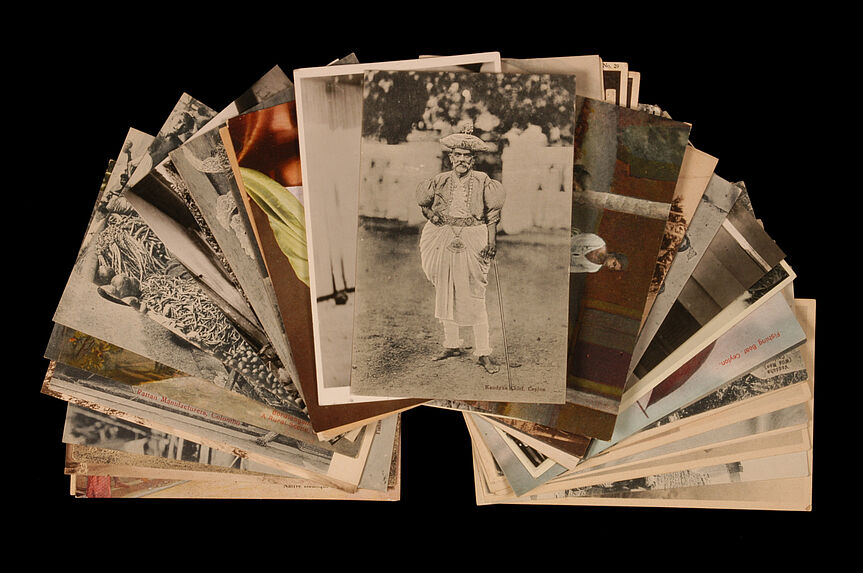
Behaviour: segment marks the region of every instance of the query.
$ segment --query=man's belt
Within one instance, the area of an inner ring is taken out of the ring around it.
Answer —
[[[483,224],[483,222],[473,217],[466,217],[462,218],[439,214],[435,214],[437,215],[439,225],[446,225],[458,227],[474,226]]]

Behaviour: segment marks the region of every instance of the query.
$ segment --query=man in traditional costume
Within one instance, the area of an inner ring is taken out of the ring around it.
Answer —
[[[449,134],[439,141],[449,153],[452,169],[420,183],[417,189],[417,201],[428,221],[422,231],[420,242],[422,269],[435,288],[435,317],[441,321],[444,331],[443,352],[433,359],[440,360],[461,355],[462,340],[459,336],[459,327],[472,327],[475,341],[474,354],[488,373],[498,372],[498,368],[491,358],[488,319],[485,298],[489,267],[496,254],[496,237],[505,195],[502,184],[482,172],[474,170],[475,154],[488,149],[482,140],[468,132]]]
[[[591,273],[596,272],[603,268],[616,271],[624,270],[628,264],[627,257],[621,253],[617,253],[608,251],[604,240],[596,234],[590,233],[577,233],[572,236],[571,241],[570,273]]]

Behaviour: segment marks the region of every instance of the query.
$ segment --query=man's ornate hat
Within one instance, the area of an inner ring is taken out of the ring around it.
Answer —
[[[484,141],[478,137],[472,134],[472,127],[468,126],[463,129],[461,133],[454,133],[440,139],[440,142],[448,152],[458,149],[464,149],[472,152],[487,151],[488,147]]]

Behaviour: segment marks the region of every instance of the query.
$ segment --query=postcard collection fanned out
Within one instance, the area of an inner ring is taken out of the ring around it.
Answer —
[[[724,181],[716,172],[718,160],[691,145],[691,125],[639,99],[640,74],[624,62],[608,62],[596,55],[512,60],[489,52],[362,64],[354,54],[315,68],[272,69],[220,111],[184,93],[155,135],[131,127],[107,166],[83,242],[56,309],[41,392],[68,402],[63,437],[71,494],[76,497],[401,500],[402,415],[418,407],[452,410],[471,438],[476,505],[517,504],[811,510],[812,484],[815,300],[794,298],[794,272],[761,220],[745,182]]]

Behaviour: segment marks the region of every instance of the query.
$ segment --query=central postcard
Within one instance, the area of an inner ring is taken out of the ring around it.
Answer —
[[[575,99],[575,76],[558,75],[409,71],[367,71],[364,76],[351,392],[362,395],[457,400],[502,400],[511,402],[558,403],[565,402]]]

